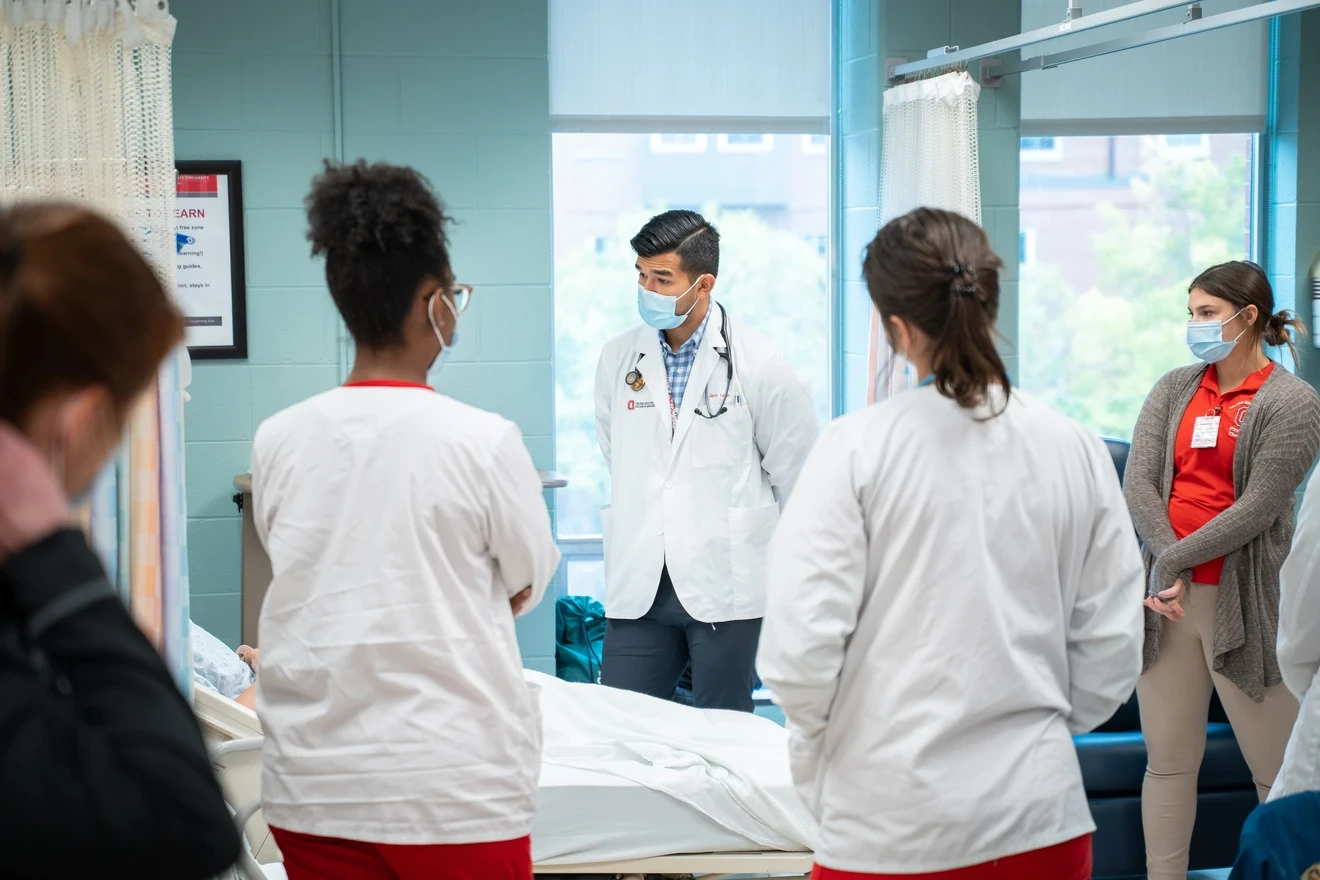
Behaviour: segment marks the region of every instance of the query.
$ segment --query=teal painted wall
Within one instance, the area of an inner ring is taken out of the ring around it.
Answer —
[[[889,57],[922,58],[930,48],[941,45],[972,45],[1016,34],[1020,28],[1020,0],[943,0],[917,3],[906,0],[836,0],[836,21],[842,29],[839,40],[841,60],[838,71],[842,112],[837,120],[842,161],[843,226],[838,251],[841,263],[843,371],[845,411],[864,406],[869,379],[867,360],[872,306],[861,275],[861,253],[878,228],[883,95]],[[1006,262],[1001,277],[1000,331],[1005,340],[1004,355],[1010,374],[1016,374],[1018,326],[1018,216],[1020,77],[1006,77],[998,88],[983,88],[978,105],[982,222],[995,249]]]
[[[1272,176],[1266,220],[1269,226],[1265,259],[1279,308],[1293,308],[1307,325],[1311,335],[1299,345],[1301,360],[1297,373],[1320,387],[1320,354],[1314,347],[1315,333],[1320,330],[1312,321],[1311,293],[1308,286],[1308,270],[1320,247],[1320,168],[1313,157],[1320,156],[1320,60],[1314,51],[1305,52],[1302,47],[1315,45],[1320,36],[1320,9],[1281,17],[1278,21],[1278,58],[1274,61],[1277,86],[1274,95],[1275,132],[1270,146]]]
[[[1313,158],[1320,155],[1320,61],[1315,52],[1302,51],[1320,39],[1320,9],[1279,17],[1277,24],[1277,56],[1271,59],[1276,84],[1271,93],[1273,130],[1267,133],[1270,177],[1267,197],[1264,266],[1269,273],[1278,308],[1292,308],[1306,324],[1310,334],[1298,343],[1300,358],[1296,373],[1320,388],[1320,353],[1313,345],[1320,328],[1313,322],[1308,273],[1310,265],[1320,247],[1320,168]],[[1304,480],[1296,492],[1299,505],[1309,481]]]
[[[545,0],[485,0],[475,3],[392,0],[387,6],[370,0],[238,0],[224,4],[201,0],[175,0],[171,8],[179,23],[174,56],[175,152],[182,159],[238,159],[243,161],[250,359],[196,363],[186,413],[190,569],[194,620],[227,642],[238,643],[240,608],[240,518],[232,499],[232,478],[249,467],[251,434],[266,416],[339,382],[339,323],[324,283],[323,265],[310,257],[302,200],[323,159],[336,156],[331,3],[339,2],[343,156],[411,164],[428,177],[459,223],[450,232],[458,280],[477,287],[472,307],[464,317],[461,343],[437,381],[439,391],[513,419],[519,426],[539,468],[553,466],[551,166]],[[518,624],[526,665],[553,672],[553,603],[549,601]]]

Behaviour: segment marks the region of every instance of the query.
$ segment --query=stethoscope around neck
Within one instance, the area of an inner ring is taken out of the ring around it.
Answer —
[[[727,311],[716,302],[721,311],[721,335],[724,342],[724,349],[716,348],[717,355],[726,361],[726,386],[719,409],[712,412],[709,397],[704,395],[705,412],[700,406],[694,408],[695,414],[710,421],[728,412],[727,400],[731,389],[734,373],[733,354],[729,329]],[[632,368],[624,377],[624,383],[635,391],[640,391],[645,385],[644,378],[640,370],[640,363],[645,353],[638,353]]]

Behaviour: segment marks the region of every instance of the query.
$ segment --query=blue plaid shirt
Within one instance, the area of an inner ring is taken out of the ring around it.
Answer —
[[[703,321],[694,334],[676,352],[671,349],[663,331],[659,332],[660,343],[665,365],[669,390],[672,397],[675,414],[681,411],[685,390],[701,344],[712,314],[716,306],[712,302]]]

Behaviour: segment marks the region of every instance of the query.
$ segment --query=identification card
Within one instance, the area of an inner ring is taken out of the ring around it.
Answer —
[[[1191,449],[1209,449],[1216,447],[1221,416],[1204,416],[1196,418],[1191,443]]]

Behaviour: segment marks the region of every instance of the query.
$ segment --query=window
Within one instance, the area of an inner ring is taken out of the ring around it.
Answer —
[[[707,134],[686,134],[658,133],[650,135],[650,150],[655,153],[704,153],[707,149]]]
[[[774,141],[773,135],[767,134],[720,134],[717,138],[717,149],[722,152],[755,153],[764,153],[773,151]]]
[[[1021,160],[1025,162],[1058,161],[1063,158],[1063,138],[1049,137],[1023,137],[1020,143]]]
[[[829,162],[802,162],[796,151],[656,150],[674,135],[558,133],[553,135],[555,308],[556,464],[569,486],[556,492],[557,530],[568,561],[566,589],[575,594],[601,595],[603,578],[599,557],[599,507],[609,501],[609,477],[597,443],[594,420],[594,379],[600,349],[609,339],[641,324],[636,309],[636,275],[629,241],[652,215],[671,208],[686,207],[701,211],[721,232],[721,263],[714,297],[740,318],[776,342],[812,389],[821,423],[828,419],[830,378],[828,251]],[[737,147],[773,144],[771,135],[729,135]],[[683,143],[691,147],[706,135],[688,135]]]
[[[1160,150],[1167,157],[1175,159],[1180,158],[1200,158],[1209,156],[1210,152],[1209,136],[1203,134],[1181,135],[1165,135],[1160,137]]]
[[[1023,228],[1019,234],[1019,265],[1025,267],[1034,265],[1036,261],[1036,230]]]
[[[823,155],[827,152],[828,136],[824,135],[815,134],[813,135],[803,135],[801,141],[801,148],[803,153],[809,155]]]
[[[1057,138],[1054,146],[1066,160],[1022,175],[1020,219],[1019,385],[1101,435],[1129,439],[1140,407],[1155,381],[1168,370],[1192,361],[1184,343],[1187,286],[1195,275],[1212,264],[1251,257],[1255,135],[1216,134],[1172,141],[1160,136],[1079,137]],[[1195,140],[1205,143],[1198,153],[1184,152]],[[1022,163],[1032,161],[1024,144]]]

